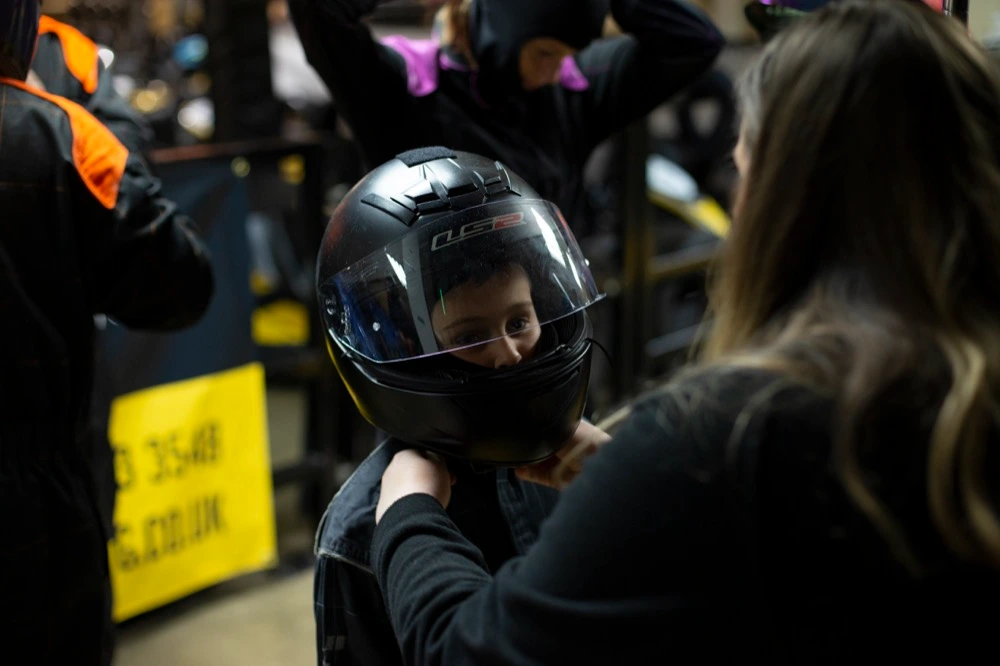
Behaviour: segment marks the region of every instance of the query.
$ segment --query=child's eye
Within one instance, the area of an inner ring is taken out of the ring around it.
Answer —
[[[471,346],[483,341],[483,336],[477,332],[470,332],[464,333],[458,335],[453,338],[453,346],[462,347]]]
[[[518,318],[508,323],[508,334],[514,334],[522,332],[527,328],[530,322],[529,322],[528,318]]]

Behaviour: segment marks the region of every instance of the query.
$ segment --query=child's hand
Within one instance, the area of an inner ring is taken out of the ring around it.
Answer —
[[[413,494],[429,494],[440,502],[443,508],[447,508],[451,497],[451,487],[456,479],[449,471],[443,460],[435,454],[411,449],[405,449],[395,454],[382,477],[380,497],[376,509],[376,525],[392,504],[406,496]]]
[[[585,459],[597,451],[600,446],[612,439],[609,435],[595,426],[582,420],[572,438],[553,456],[535,465],[518,468],[515,472],[520,479],[559,489],[564,487],[579,475]]]

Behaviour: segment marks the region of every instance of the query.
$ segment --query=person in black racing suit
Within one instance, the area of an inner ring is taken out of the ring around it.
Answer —
[[[600,142],[648,113],[709,70],[725,43],[721,33],[699,9],[682,0],[466,0],[446,6],[441,40],[411,40],[396,35],[377,41],[362,19],[376,8],[377,0],[289,0],[291,13],[309,61],[328,86],[338,111],[343,115],[360,147],[369,169],[406,150],[429,145],[442,145],[495,158],[523,177],[542,197],[557,204],[571,222],[579,219],[584,199],[583,172],[586,161]],[[625,34],[599,40],[609,12]]]
[[[35,0],[0,0],[0,207],[4,212],[0,230],[0,359],[0,501],[6,519],[0,543],[0,597],[11,611],[0,630],[6,664],[110,664],[107,539],[94,472],[90,406],[94,372],[94,315],[105,314],[132,328],[175,330],[195,323],[209,306],[214,286],[210,260],[190,221],[160,194],[160,187],[141,159],[81,105],[26,83],[38,39],[39,3]]]

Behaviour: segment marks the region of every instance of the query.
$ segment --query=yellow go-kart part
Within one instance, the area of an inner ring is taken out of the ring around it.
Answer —
[[[647,196],[652,203],[676,216],[696,228],[704,230],[719,238],[727,237],[730,227],[730,218],[716,200],[701,193],[695,181],[684,169],[661,155],[651,155],[647,161]]]

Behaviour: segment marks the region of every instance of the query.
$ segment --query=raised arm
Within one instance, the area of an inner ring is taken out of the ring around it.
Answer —
[[[579,66],[589,83],[590,140],[594,145],[631,122],[644,116],[693,81],[713,64],[724,45],[724,37],[704,13],[684,0],[612,0],[612,15],[626,35],[595,42],[577,56]]]
[[[78,222],[81,264],[84,269],[93,314],[107,314],[128,327],[159,330],[179,329],[196,323],[208,308],[214,291],[214,279],[209,256],[191,221],[177,210],[176,205],[161,195],[159,181],[150,174],[143,159],[129,152],[109,130],[83,108],[60,97],[38,93],[66,112],[73,138],[72,155],[67,154],[67,165],[73,171],[68,179],[74,203],[74,217]]]
[[[408,92],[406,63],[398,53],[377,41],[362,18],[374,10],[377,4],[376,0],[289,0],[289,8],[309,63],[316,70],[330,91],[335,107],[348,123],[370,168],[383,163],[411,146],[413,132],[407,120],[412,99]]]

